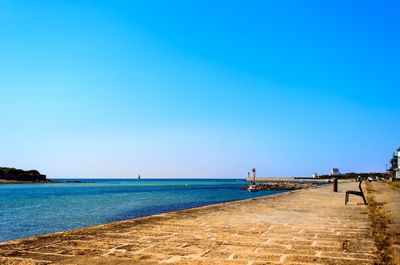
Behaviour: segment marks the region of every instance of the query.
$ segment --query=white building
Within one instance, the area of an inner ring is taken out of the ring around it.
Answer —
[[[313,172],[312,177],[313,178],[318,178],[318,173],[317,172]]]
[[[331,171],[330,175],[332,176],[336,176],[340,175],[340,172],[338,168],[332,168]]]

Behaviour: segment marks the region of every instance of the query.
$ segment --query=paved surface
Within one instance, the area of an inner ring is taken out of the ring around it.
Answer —
[[[354,182],[339,184],[340,192],[333,194],[331,186],[288,193],[275,196],[209,206],[172,213],[49,235],[0,244],[0,263],[9,264],[153,264],[163,263],[194,264],[345,264],[371,264],[374,257],[375,246],[371,238],[366,206],[356,204],[361,202],[361,198],[352,196],[349,205],[344,205],[344,190],[357,190],[358,184]]]
[[[400,264],[400,190],[388,185],[389,184],[373,182],[373,194],[376,198],[376,201],[383,204],[383,208],[389,215],[390,223],[389,227],[389,231],[391,238],[394,257],[394,264]]]

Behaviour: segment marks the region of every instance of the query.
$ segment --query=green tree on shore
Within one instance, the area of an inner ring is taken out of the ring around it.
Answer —
[[[398,168],[399,164],[398,166],[398,158],[397,154],[394,153],[392,156],[392,158],[390,160],[391,167],[388,170],[389,173],[391,177],[395,177],[395,173]],[[397,152],[400,152],[400,146],[398,149],[397,147]]]

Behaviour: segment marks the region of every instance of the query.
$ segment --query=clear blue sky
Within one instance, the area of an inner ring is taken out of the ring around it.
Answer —
[[[400,5],[398,1],[143,1],[34,1],[2,0],[0,4],[0,165],[27,169],[34,168],[52,177],[135,177],[140,173],[144,177],[174,177],[178,178],[215,177],[227,178],[244,176],[249,168],[257,167],[259,175],[270,176],[305,175],[310,177],[312,172],[327,173],[331,167],[338,167],[343,171],[382,171],[396,148],[400,145],[400,31]]]

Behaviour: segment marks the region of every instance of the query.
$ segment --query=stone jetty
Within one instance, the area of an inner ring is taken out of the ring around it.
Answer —
[[[254,189],[254,191],[271,190],[295,190],[306,189],[314,187],[318,187],[320,185],[309,183],[294,183],[286,182],[288,183],[282,182],[278,182],[276,183],[269,183],[261,184],[249,185],[241,187],[242,190],[247,190],[251,185]]]

